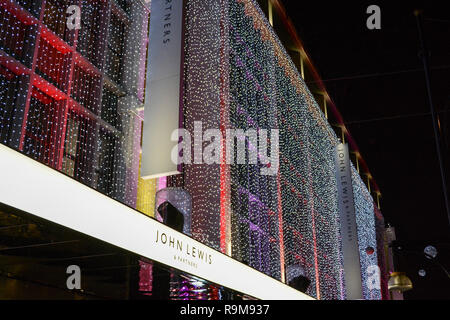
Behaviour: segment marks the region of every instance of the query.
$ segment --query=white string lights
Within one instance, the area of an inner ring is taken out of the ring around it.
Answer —
[[[198,120],[208,119],[211,128],[222,126],[243,129],[269,129],[278,128],[280,132],[280,177],[261,177],[256,165],[235,165],[230,167],[230,176],[221,177],[231,187],[229,197],[219,197],[218,189],[219,169],[195,167],[196,176],[191,178],[189,165],[186,172],[188,186],[198,207],[194,208],[193,218],[202,230],[196,237],[218,248],[223,233],[222,224],[218,224],[218,216],[223,213],[219,208],[231,204],[231,212],[226,218],[231,225],[232,256],[241,261],[280,280],[284,266],[301,265],[312,283],[307,293],[321,299],[345,299],[335,176],[334,149],[339,141],[317,104],[255,2],[250,0],[214,1],[214,6],[206,12],[199,1],[190,1],[187,20],[186,93],[185,124]],[[216,105],[201,102],[205,97],[218,99],[224,96],[228,123],[210,114],[224,112]],[[359,202],[358,215],[365,214],[373,217],[373,206],[368,202]],[[359,232],[362,238],[372,230],[370,225],[364,226],[360,223]],[[220,85],[220,78],[230,84],[225,95]],[[220,58],[222,52],[228,53],[228,60],[224,63]],[[199,25],[208,27],[209,33],[202,33]],[[189,181],[195,181],[196,185],[189,187]],[[362,193],[363,184],[356,192]],[[276,191],[280,186],[281,194]],[[202,39],[196,38],[201,33]]]
[[[369,285],[369,273],[367,272],[370,266],[378,266],[377,239],[375,222],[374,202],[364,183],[361,179],[356,169],[352,166],[352,174],[356,216],[357,220],[358,240],[360,255],[361,271],[362,269],[363,292],[364,298],[370,300],[377,300],[381,299],[381,288],[377,288]],[[366,249],[369,247],[376,249],[373,253],[368,253]]]

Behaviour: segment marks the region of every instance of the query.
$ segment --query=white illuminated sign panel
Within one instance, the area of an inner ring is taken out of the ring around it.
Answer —
[[[1,144],[0,145],[0,202],[7,205],[101,240],[139,255],[231,289],[260,299],[273,300],[285,300],[289,299],[308,300],[312,298],[203,244],[152,219],[68,177]]]

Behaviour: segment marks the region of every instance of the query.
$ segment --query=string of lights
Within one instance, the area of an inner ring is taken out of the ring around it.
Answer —
[[[39,1],[19,1],[7,0],[1,2],[0,21],[0,47],[2,59],[0,77],[0,123],[1,141],[116,199],[131,205],[136,205],[139,158],[139,142],[141,123],[137,120],[136,111],[143,103],[137,92],[142,91],[144,72],[141,66],[146,57],[142,53],[148,43],[142,41],[143,30],[148,31],[145,24],[148,20],[149,10],[139,3],[133,4],[129,1],[77,1],[82,13],[80,30],[68,30],[66,10],[74,1],[57,0]]]

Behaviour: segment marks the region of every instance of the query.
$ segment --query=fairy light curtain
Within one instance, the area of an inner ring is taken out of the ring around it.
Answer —
[[[302,265],[311,283],[308,293],[321,299],[337,299],[341,297],[342,287],[342,265],[340,253],[337,213],[337,196],[333,157],[333,149],[337,141],[316,104],[287,56],[277,38],[263,33],[269,29],[267,22],[261,19],[262,13],[253,1],[230,1],[230,83],[231,123],[238,128],[280,129],[280,173],[278,177],[259,176],[259,168],[244,165],[232,170],[232,210],[234,215],[233,246],[237,258],[248,261],[250,265],[280,280],[283,266]],[[281,190],[281,207],[278,206],[277,188],[279,183]],[[282,217],[282,235],[279,231],[279,213]],[[280,259],[284,255],[284,265]],[[280,240],[283,235],[283,248]],[[262,27],[258,23],[267,24]]]
[[[354,166],[352,164],[352,174],[356,216],[359,249],[360,253],[360,260],[362,277],[363,293],[364,298],[368,300],[379,300],[382,298],[381,293],[381,287],[378,288],[372,284],[371,279],[368,278],[372,272],[371,269],[374,266],[378,266],[378,259],[377,240],[374,201]],[[366,249],[368,248],[374,248],[373,252]]]

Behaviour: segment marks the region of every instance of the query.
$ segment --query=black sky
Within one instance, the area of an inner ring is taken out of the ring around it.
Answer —
[[[450,229],[444,205],[439,169],[424,76],[422,60],[418,57],[419,41],[414,9],[423,9],[425,20],[425,34],[431,54],[432,86],[435,107],[440,111],[443,130],[450,127],[445,112],[450,110],[450,6],[444,2],[428,1],[317,1],[283,0],[288,13],[294,23],[307,51],[325,83],[331,97],[342,114],[383,194],[382,211],[387,221],[394,226],[399,240],[419,251],[427,244],[433,244],[438,248],[440,261],[450,269]],[[399,258],[399,271],[406,271],[414,284],[414,290],[406,293],[405,299],[428,299],[449,298],[450,281],[443,272],[420,256],[405,254]],[[367,7],[373,3],[381,7],[382,30],[370,30],[366,28]],[[428,272],[426,277],[419,277],[417,271],[422,268]]]

